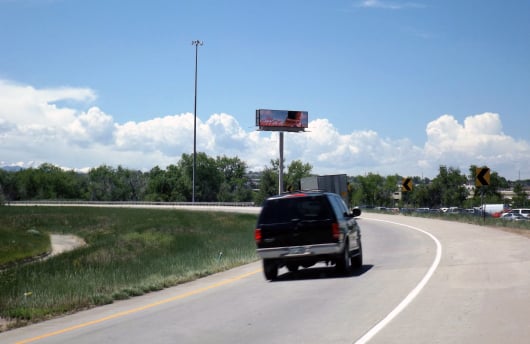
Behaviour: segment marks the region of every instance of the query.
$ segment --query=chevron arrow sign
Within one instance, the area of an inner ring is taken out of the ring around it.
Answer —
[[[402,179],[402,192],[405,192],[412,191],[412,179],[407,177]]]
[[[475,184],[477,187],[484,186],[488,186],[490,183],[490,169],[486,167],[481,167],[483,168],[476,168],[476,179]]]

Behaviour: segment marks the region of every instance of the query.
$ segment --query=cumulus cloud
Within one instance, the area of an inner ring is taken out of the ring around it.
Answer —
[[[495,113],[484,113],[467,117],[461,125],[452,115],[444,115],[428,124],[426,131],[428,137],[424,147],[424,156],[430,161],[424,165],[432,166],[441,164],[460,167],[466,169],[472,164],[490,166],[495,170],[500,171],[514,177],[514,171],[524,170],[529,172],[530,166],[530,142],[515,139],[503,133],[500,115]]]
[[[128,122],[123,125],[116,125],[116,146],[121,150],[140,150],[147,152],[161,151],[165,154],[170,154],[175,153],[175,149],[178,150],[182,149],[184,145],[189,144],[193,139],[193,114],[187,113],[185,114],[161,117],[142,122]],[[198,123],[199,128],[202,124]]]
[[[65,88],[39,89],[0,80],[0,104],[5,105],[0,108],[0,157],[2,165],[37,166],[41,163],[48,162],[67,167],[81,169],[104,164],[144,170],[157,166],[163,167],[177,163],[183,153],[193,153],[193,130],[194,116],[190,113],[174,114],[136,122],[117,123],[113,117],[92,104],[97,98],[93,90],[81,88]],[[345,173],[355,175],[368,173],[435,176],[440,165],[458,167],[465,173],[471,164],[487,165],[507,178],[515,179],[517,171],[530,172],[530,144],[525,141],[518,141],[503,133],[500,114],[484,113],[467,117],[461,124],[452,115],[443,115],[430,122],[426,128],[427,140],[423,146],[417,146],[406,138],[382,138],[373,129],[344,133],[326,118],[316,118],[310,122],[306,133],[284,133],[286,164],[294,159],[312,164],[314,173]],[[204,121],[197,117],[197,151],[213,156],[237,156],[247,163],[250,170],[260,170],[279,157],[279,133],[243,129],[235,117],[225,113],[216,113]]]
[[[319,173],[346,173],[350,175],[364,174],[369,172],[389,174],[413,172],[410,168],[412,162],[421,152],[420,148],[416,147],[407,139],[394,140],[381,138],[375,131],[369,130],[343,134],[326,119],[317,119],[310,122],[307,133],[290,135],[286,140],[286,147],[287,155],[300,160],[311,163]]]
[[[63,107],[59,107],[54,103],[67,100],[87,103],[95,100],[96,96],[95,92],[87,88],[70,88],[66,87],[43,89],[36,89],[30,86],[18,84],[0,79],[0,97],[2,106],[0,110],[1,118],[7,121],[15,122],[19,126],[34,127],[47,126],[61,126],[63,123],[72,121],[75,117],[76,111],[73,109]]]
[[[91,107],[86,113],[82,113],[74,118],[68,126],[67,125],[65,134],[69,137],[71,141],[79,144],[85,146],[89,145],[93,142],[98,142],[104,144],[111,144],[113,140],[115,125],[112,117],[106,114],[96,107]]]

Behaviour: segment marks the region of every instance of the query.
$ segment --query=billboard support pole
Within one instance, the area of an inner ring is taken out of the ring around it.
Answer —
[[[278,177],[279,175],[278,182],[278,186],[279,194],[282,194],[284,190],[283,185],[283,161],[284,141],[284,132],[280,130],[279,135],[279,152],[280,156],[279,161],[279,166]]]

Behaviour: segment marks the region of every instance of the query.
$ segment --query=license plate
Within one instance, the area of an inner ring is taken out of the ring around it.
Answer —
[[[289,254],[304,254],[306,251],[305,247],[293,247],[289,248]]]

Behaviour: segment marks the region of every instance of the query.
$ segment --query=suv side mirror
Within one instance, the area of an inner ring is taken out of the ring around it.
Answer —
[[[355,207],[354,209],[353,207],[351,214],[353,217],[357,217],[361,215],[361,209],[357,207]]]

